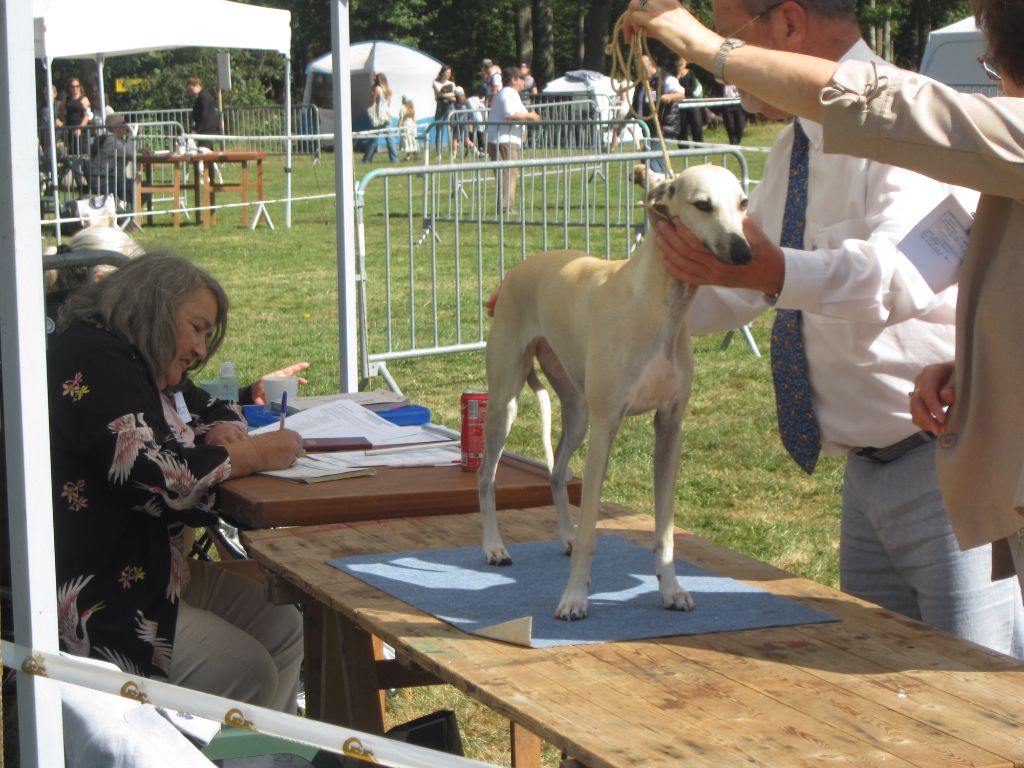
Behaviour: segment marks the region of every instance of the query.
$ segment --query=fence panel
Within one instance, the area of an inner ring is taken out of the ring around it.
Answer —
[[[524,159],[514,162],[481,162],[373,170],[358,182],[356,192],[356,258],[361,370],[363,380],[380,375],[396,392],[401,390],[387,366],[388,361],[479,349],[485,345],[486,328],[484,302],[506,271],[532,252],[564,248],[577,249],[602,258],[627,258],[646,229],[646,218],[640,203],[646,191],[633,183],[633,168],[659,155],[647,152]],[[747,165],[741,151],[726,145],[677,151],[668,153],[677,171],[694,162],[713,162],[728,166],[748,185]],[[515,204],[509,212],[501,205],[503,186],[513,173],[517,178]]]

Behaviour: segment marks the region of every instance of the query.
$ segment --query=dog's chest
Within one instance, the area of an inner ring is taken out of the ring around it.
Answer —
[[[680,391],[683,373],[679,370],[678,361],[670,357],[660,349],[648,359],[634,380],[626,394],[626,414],[630,415],[644,412],[676,399]]]

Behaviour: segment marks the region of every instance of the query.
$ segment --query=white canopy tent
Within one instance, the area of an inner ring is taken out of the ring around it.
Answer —
[[[594,101],[598,110],[598,119],[603,120],[609,120],[612,116],[612,103],[615,98],[616,92],[612,81],[607,75],[587,70],[568,71],[564,76],[549,81],[541,91],[546,94],[563,95],[569,97],[584,96]]]
[[[985,55],[986,45],[982,33],[976,25],[973,17],[968,17],[950,25],[930,32],[920,66],[920,73],[962,91],[987,93],[994,96],[997,90],[994,83],[988,79],[978,61],[978,57]]]
[[[369,127],[366,109],[374,72],[384,73],[395,98],[391,108],[396,114],[400,96],[409,95],[412,99],[418,124],[432,122],[435,111],[435,102],[432,84],[442,65],[441,61],[421,51],[401,44],[385,41],[362,41],[349,46],[349,80],[348,95],[356,130]],[[302,105],[307,106],[315,103],[314,84],[317,78],[333,76],[333,54],[327,53],[307,63]],[[317,104],[320,114],[320,128],[322,132],[333,132],[334,113],[329,106]]]
[[[205,47],[276,51],[285,57],[286,199],[286,227],[291,224],[291,107],[290,12],[223,0],[177,0],[172,4],[149,0],[138,0],[129,7],[114,0],[90,0],[87,8],[78,0],[32,0],[35,57],[43,60],[47,75],[47,94],[52,86],[52,61],[58,58],[94,59],[97,63],[99,88],[99,114],[104,114],[105,101],[103,67],[105,58],[182,47]],[[53,179],[57,176],[54,126],[50,123],[50,160]],[[59,202],[55,186],[55,210],[59,211]],[[201,19],[201,23],[186,22]]]

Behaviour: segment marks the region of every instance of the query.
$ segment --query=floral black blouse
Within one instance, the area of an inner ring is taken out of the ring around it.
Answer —
[[[230,475],[230,465],[225,447],[202,444],[204,434],[217,422],[240,420],[235,410],[187,381],[177,400],[195,434],[195,445],[189,448],[178,440],[165,415],[162,397],[138,352],[132,346],[104,328],[78,323],[50,340],[48,352],[48,386],[60,647],[72,654],[102,658],[133,674],[166,678],[170,668],[179,597],[188,576],[182,545],[185,526],[202,526],[213,522],[214,487]]]

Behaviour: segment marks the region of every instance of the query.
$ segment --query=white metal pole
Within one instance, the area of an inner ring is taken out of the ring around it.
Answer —
[[[50,118],[48,127],[50,172],[53,189],[54,218],[59,220],[60,216],[59,182],[58,178],[55,121],[56,121],[56,106],[51,97],[50,111]],[[46,72],[47,84],[47,94],[49,98],[53,92],[52,69],[52,59],[47,57],[44,61],[44,68]],[[60,224],[55,224],[55,236],[57,244],[61,243]]]
[[[49,652],[58,651],[45,354],[44,307],[39,230],[37,132],[36,121],[24,117],[35,112],[32,4],[19,0],[0,0],[0,99],[4,100],[0,111],[0,349],[3,377],[3,438],[5,442],[15,635],[17,643]],[[27,768],[64,765],[60,694],[55,683],[19,671],[18,686],[21,765]]]
[[[353,160],[352,144],[349,53],[350,37],[347,0],[332,0],[331,11],[332,30],[333,88],[335,115],[336,232],[338,275],[340,386],[342,392],[352,392],[358,390],[358,341],[355,256]]]
[[[285,164],[286,193],[285,226],[287,230],[291,228],[292,199],[292,108],[291,85],[291,59],[288,55],[285,60],[285,127],[286,141]]]

